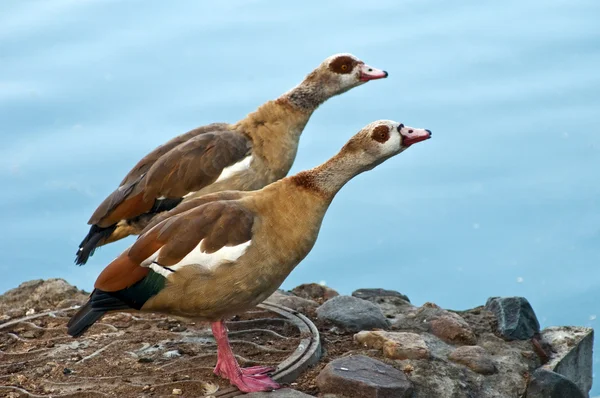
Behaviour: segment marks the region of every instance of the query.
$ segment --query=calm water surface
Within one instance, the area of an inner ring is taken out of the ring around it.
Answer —
[[[385,118],[432,130],[435,137],[349,183],[333,202],[314,250],[283,284],[285,289],[307,281],[323,281],[346,294],[359,287],[382,287],[403,291],[416,305],[430,300],[444,307],[462,309],[482,304],[490,296],[524,295],[530,300],[543,325],[570,324],[598,327],[600,312],[600,134],[600,2],[594,1],[373,1],[288,2],[262,1],[108,1],[51,0],[30,1],[5,0],[0,3],[0,205],[2,220],[0,293],[32,278],[62,277],[87,290],[103,266],[131,243],[131,239],[100,250],[84,268],[71,263],[91,212],[139,158],[159,144],[194,127],[216,121],[234,121],[292,87],[329,54],[348,51],[391,73],[387,80],[373,82],[329,101],[316,112],[304,133],[293,172],[315,166],[333,155],[356,131],[373,120]]]

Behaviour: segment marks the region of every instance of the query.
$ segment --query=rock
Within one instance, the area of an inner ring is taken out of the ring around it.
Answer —
[[[358,289],[352,293],[352,296],[366,300],[371,302],[378,306],[382,311],[384,315],[389,321],[393,325],[398,322],[410,311],[415,308],[409,301],[408,297],[396,291],[380,289]]]
[[[447,343],[454,344],[460,344],[475,345],[477,340],[475,335],[466,322],[459,316],[455,314],[449,313],[430,320],[430,332]]]
[[[163,353],[162,356],[165,358],[176,358],[181,356],[181,353],[178,351],[180,350],[171,350]]]
[[[246,398],[309,398],[313,396],[292,389],[287,388],[269,392],[259,392],[246,394],[242,397]]]
[[[87,298],[86,293],[69,284],[64,280],[55,278],[46,280],[35,280],[22,283],[19,287],[10,290],[0,296],[0,312],[13,317],[18,317],[23,316],[26,312],[31,314],[40,312],[51,309],[56,309],[58,304],[66,299],[77,299],[78,303],[84,302]]]
[[[539,369],[533,372],[532,377],[527,388],[526,398],[586,398],[586,395],[583,394],[574,383],[565,377],[554,372],[544,369]]]
[[[388,296],[383,297],[377,297],[371,298],[366,300],[371,302],[378,306],[382,311],[386,317],[393,324],[397,322],[401,319],[408,313],[412,311],[415,307],[411,304],[403,299],[398,297]]]
[[[408,302],[411,302],[407,296],[396,291],[377,288],[364,288],[356,290],[352,293],[352,296],[363,299],[371,299],[381,297],[397,297]]]
[[[382,349],[385,357],[392,359],[397,359],[401,360],[408,359],[426,359],[430,357],[430,353],[424,340],[417,333],[401,332],[367,331],[363,331],[354,335],[354,340],[359,343],[369,348]]]
[[[417,308],[406,302],[406,305],[392,322],[392,328],[396,330],[402,330],[416,332],[428,332],[433,334],[445,342],[451,344],[466,345],[475,345],[477,339],[469,324],[458,314],[443,309],[433,303],[426,303],[422,306]]]
[[[306,299],[317,300],[323,302],[328,300],[334,297],[339,296],[339,293],[333,289],[326,286],[315,283],[301,284],[290,291],[295,295]]]
[[[541,332],[542,340],[550,345],[554,351],[548,363],[543,367],[566,377],[577,385],[580,390],[585,393],[589,392],[592,386],[593,339],[594,335],[593,328],[565,326],[563,327],[550,327],[545,329]]]
[[[278,290],[269,297],[264,301],[284,306],[296,311],[304,313],[315,309],[319,306],[315,301],[291,295],[287,295]]]
[[[356,355],[339,358],[327,364],[317,377],[316,382],[321,394],[331,393],[341,397],[352,398],[396,398],[412,397],[413,391],[412,383],[407,378],[405,374],[393,367],[371,358],[360,355]]]
[[[497,330],[500,335],[509,340],[526,340],[531,338],[540,331],[540,326],[536,316],[528,300],[523,297],[492,297],[487,300],[485,308],[494,313],[498,323]]]
[[[483,348],[479,346],[460,346],[450,354],[448,358],[452,361],[466,366],[477,373],[485,375],[491,375],[497,371],[496,367],[488,352]]]
[[[378,329],[387,329],[389,326],[388,322],[379,308],[375,305],[367,301],[350,296],[337,296],[327,301],[317,308],[317,315],[319,319],[329,321],[335,325],[350,331],[356,332],[364,330]]]

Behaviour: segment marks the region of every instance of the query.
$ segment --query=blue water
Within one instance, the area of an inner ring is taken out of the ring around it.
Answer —
[[[307,281],[322,281],[346,294],[359,287],[385,287],[406,293],[416,305],[430,300],[444,307],[462,309],[482,304],[490,296],[525,295],[531,302],[543,325],[570,324],[598,327],[600,312],[600,132],[600,1],[399,1],[395,0],[310,2],[240,1],[155,1],[5,0],[0,3],[0,126],[1,292],[32,278],[62,277],[88,290],[101,269],[132,241],[128,239],[101,250],[81,269],[72,263],[77,245],[88,229],[85,223],[94,209],[138,159],[159,144],[194,127],[216,121],[234,121],[295,85],[328,55],[350,51],[372,65],[391,72],[387,80],[373,82],[327,102],[315,114],[305,130],[293,172],[315,166],[333,155],[356,131],[373,120],[385,118],[433,130],[434,139],[418,145],[348,184],[333,202],[314,250],[283,284],[286,289]]]

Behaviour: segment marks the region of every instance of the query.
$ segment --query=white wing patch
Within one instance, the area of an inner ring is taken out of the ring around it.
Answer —
[[[149,266],[150,269],[166,278],[173,272],[155,263],[151,263]]]
[[[242,256],[251,244],[251,240],[235,246],[226,246],[213,253],[206,253],[201,251],[200,248],[202,241],[178,263],[167,268],[174,271],[188,265],[196,264],[209,269],[214,269],[223,264],[229,262],[233,262]],[[153,262],[159,257],[160,250],[154,254],[143,262],[142,266],[148,267],[167,278],[172,272]]]
[[[224,180],[230,177],[238,172],[249,169],[250,165],[252,161],[252,156],[248,156],[240,161],[230,166],[223,169],[220,175],[216,181],[217,182]]]

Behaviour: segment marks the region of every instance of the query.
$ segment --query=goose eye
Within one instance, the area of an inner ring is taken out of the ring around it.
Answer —
[[[389,138],[390,128],[387,126],[383,126],[383,125],[375,128],[372,133],[371,138],[380,143],[382,143],[386,142]]]
[[[348,65],[345,64],[341,66],[341,70],[344,71],[346,71],[348,69]]]

